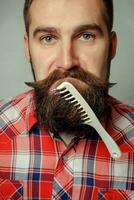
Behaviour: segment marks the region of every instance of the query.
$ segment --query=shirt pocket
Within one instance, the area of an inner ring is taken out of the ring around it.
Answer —
[[[119,190],[115,189],[100,189],[99,193],[98,194],[98,200],[134,200],[134,191],[127,190],[123,190],[117,189]]]
[[[7,179],[3,180],[5,179],[0,179],[0,200],[23,200],[23,187],[21,182],[19,181],[11,180]]]

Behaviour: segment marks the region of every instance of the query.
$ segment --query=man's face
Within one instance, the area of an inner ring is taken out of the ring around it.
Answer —
[[[78,134],[81,126],[81,117],[78,113],[75,107],[63,101],[60,96],[56,96],[51,92],[58,84],[66,79],[74,85],[94,111],[98,118],[103,117],[107,110],[108,100],[108,85],[106,80],[107,78],[107,69],[114,51],[110,51],[111,47],[110,39],[105,21],[103,17],[105,10],[104,6],[101,0],[34,0],[30,8],[30,17],[29,36],[25,35],[26,53],[27,59],[31,62],[37,82],[31,84],[35,89],[36,111],[39,124],[52,132],[74,132]],[[81,131],[85,134],[85,127],[82,126]],[[89,133],[89,127],[87,131]]]
[[[65,71],[70,69],[74,67],[83,69],[93,74],[102,79],[106,79],[107,75],[107,68],[109,57],[109,53],[111,54],[111,58],[113,57],[115,52],[115,47],[110,53],[110,40],[106,24],[104,20],[103,14],[105,11],[103,1],[97,0],[34,0],[30,8],[30,17],[29,36],[25,35],[25,47],[27,59],[32,62],[33,68],[35,75],[36,80],[42,80],[48,76],[52,72],[57,69]],[[112,39],[111,42],[116,41]]]

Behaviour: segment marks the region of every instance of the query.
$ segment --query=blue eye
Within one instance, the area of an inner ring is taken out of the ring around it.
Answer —
[[[42,40],[44,43],[49,44],[53,43],[54,42],[54,38],[53,37],[48,35],[48,36],[43,37]]]
[[[96,37],[92,34],[90,33],[83,33],[80,38],[83,40],[87,41],[92,40]]]

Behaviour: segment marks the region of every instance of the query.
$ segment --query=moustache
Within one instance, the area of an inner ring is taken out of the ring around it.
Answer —
[[[86,84],[86,85],[90,87],[91,85],[98,88],[104,88],[106,90],[107,87],[107,91],[108,93],[108,89],[115,85],[114,83],[109,83],[109,81],[108,80],[104,80],[91,73],[80,68],[74,68],[67,71],[57,69],[50,73],[46,79],[45,77],[45,79],[33,82],[25,82],[26,86],[27,84],[28,86],[36,89],[45,87],[46,89],[50,89],[51,87],[56,81],[61,80],[63,81],[67,79],[68,78],[73,78],[77,80],[79,80]]]

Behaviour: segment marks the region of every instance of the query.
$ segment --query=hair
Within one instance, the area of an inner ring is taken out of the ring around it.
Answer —
[[[113,27],[113,0],[102,0],[105,6],[106,10],[105,14],[104,12],[104,17],[107,27],[109,33],[110,33]],[[30,18],[29,11],[31,5],[34,0],[25,0],[23,12],[25,27],[27,33],[29,33]]]
[[[23,11],[23,14],[25,26],[26,32],[29,33],[30,17],[29,12],[29,10],[31,5],[34,0],[25,0]]]
[[[113,4],[113,0],[103,0],[103,2],[105,6],[106,12],[104,13],[104,17],[107,27],[109,34],[111,32],[113,27],[114,13]]]

